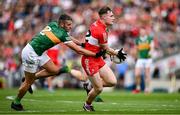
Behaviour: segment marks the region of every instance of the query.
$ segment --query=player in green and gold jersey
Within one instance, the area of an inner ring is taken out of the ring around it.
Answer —
[[[69,68],[67,66],[60,68],[53,63],[53,62],[46,53],[46,50],[56,45],[56,44],[63,43],[70,48],[80,54],[88,56],[93,56],[98,57],[102,56],[105,52],[106,51],[101,51],[97,53],[94,53],[90,51],[84,49],[77,45],[75,45],[79,43],[76,41],[73,42],[73,38],[67,34],[72,28],[72,21],[71,17],[65,14],[62,14],[59,18],[58,22],[50,22],[43,30],[33,37],[33,39],[23,48],[21,56],[22,58],[22,62],[24,70],[25,76],[25,80],[20,87],[17,95],[13,102],[11,104],[11,108],[12,108],[19,111],[24,110],[23,107],[20,102],[23,97],[26,93],[29,87],[33,84],[35,80],[39,78],[43,78],[69,72]],[[39,66],[43,68],[44,69],[38,72],[38,68]]]
[[[150,78],[151,80],[150,73],[150,68],[152,64],[151,53],[154,47],[153,40],[154,39],[150,36],[148,34],[145,28],[141,28],[140,31],[140,36],[135,40],[137,52],[137,61],[135,67],[135,75],[136,85],[136,89],[132,91],[134,92],[132,93],[139,93],[140,91],[141,77],[143,69],[144,70],[145,84],[145,92],[150,92],[149,86],[150,84]]]

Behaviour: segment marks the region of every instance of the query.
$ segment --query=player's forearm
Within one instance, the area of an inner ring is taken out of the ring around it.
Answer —
[[[78,40],[71,36],[71,40],[76,44],[80,46],[82,43]]]
[[[92,52],[82,48],[81,47],[78,51],[77,49],[77,53],[82,55],[89,56],[96,56],[96,54]]]
[[[118,53],[118,52],[111,48],[107,46],[102,46],[103,49],[106,50],[107,54],[112,55],[117,55]]]
[[[112,55],[117,55],[118,53],[119,52],[111,48],[109,48],[105,51],[107,51],[107,54]]]
[[[110,55],[117,55],[118,53],[119,52],[111,48],[106,44],[102,44],[100,45],[103,50],[106,50],[106,53]]]
[[[79,54],[89,56],[96,56],[96,54],[92,52],[82,48],[79,46],[77,46],[74,42],[73,42],[66,43],[67,46]]]

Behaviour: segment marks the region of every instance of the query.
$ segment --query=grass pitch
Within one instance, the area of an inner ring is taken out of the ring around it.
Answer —
[[[85,99],[86,99],[86,92],[83,90],[75,90],[69,89],[57,90],[53,93],[49,93],[48,91],[44,90],[39,90],[35,91],[33,95],[32,95],[28,93],[26,95],[22,101],[22,103],[25,109],[25,111],[15,111],[10,108],[10,105],[13,99],[17,93],[18,89],[1,89],[0,92],[0,114],[180,114],[180,94],[176,93],[172,94],[162,93],[156,93],[148,94],[148,95],[143,93],[139,94],[133,94],[130,92],[119,91],[107,92],[103,92],[101,95],[104,101],[103,103],[95,102],[93,104],[95,108],[96,112],[85,112],[82,107]]]

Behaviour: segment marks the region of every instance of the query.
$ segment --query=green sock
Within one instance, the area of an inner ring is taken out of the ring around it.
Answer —
[[[103,102],[103,101],[99,95],[97,96],[96,97],[94,101],[97,102]]]
[[[100,98],[99,94],[98,96],[95,97]]]
[[[16,97],[13,102],[16,104],[20,104],[21,102],[20,103],[21,99],[20,99],[17,97]]]
[[[69,73],[70,72],[70,68],[68,66],[64,66],[60,69],[59,74],[64,73]]]

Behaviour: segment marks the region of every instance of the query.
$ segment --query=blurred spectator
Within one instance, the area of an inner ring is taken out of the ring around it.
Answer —
[[[120,64],[116,64],[116,70],[118,75],[117,78],[117,86],[115,87],[120,88],[122,88],[120,89],[124,88],[124,81],[126,73],[128,69],[128,65],[127,62],[124,62]]]

